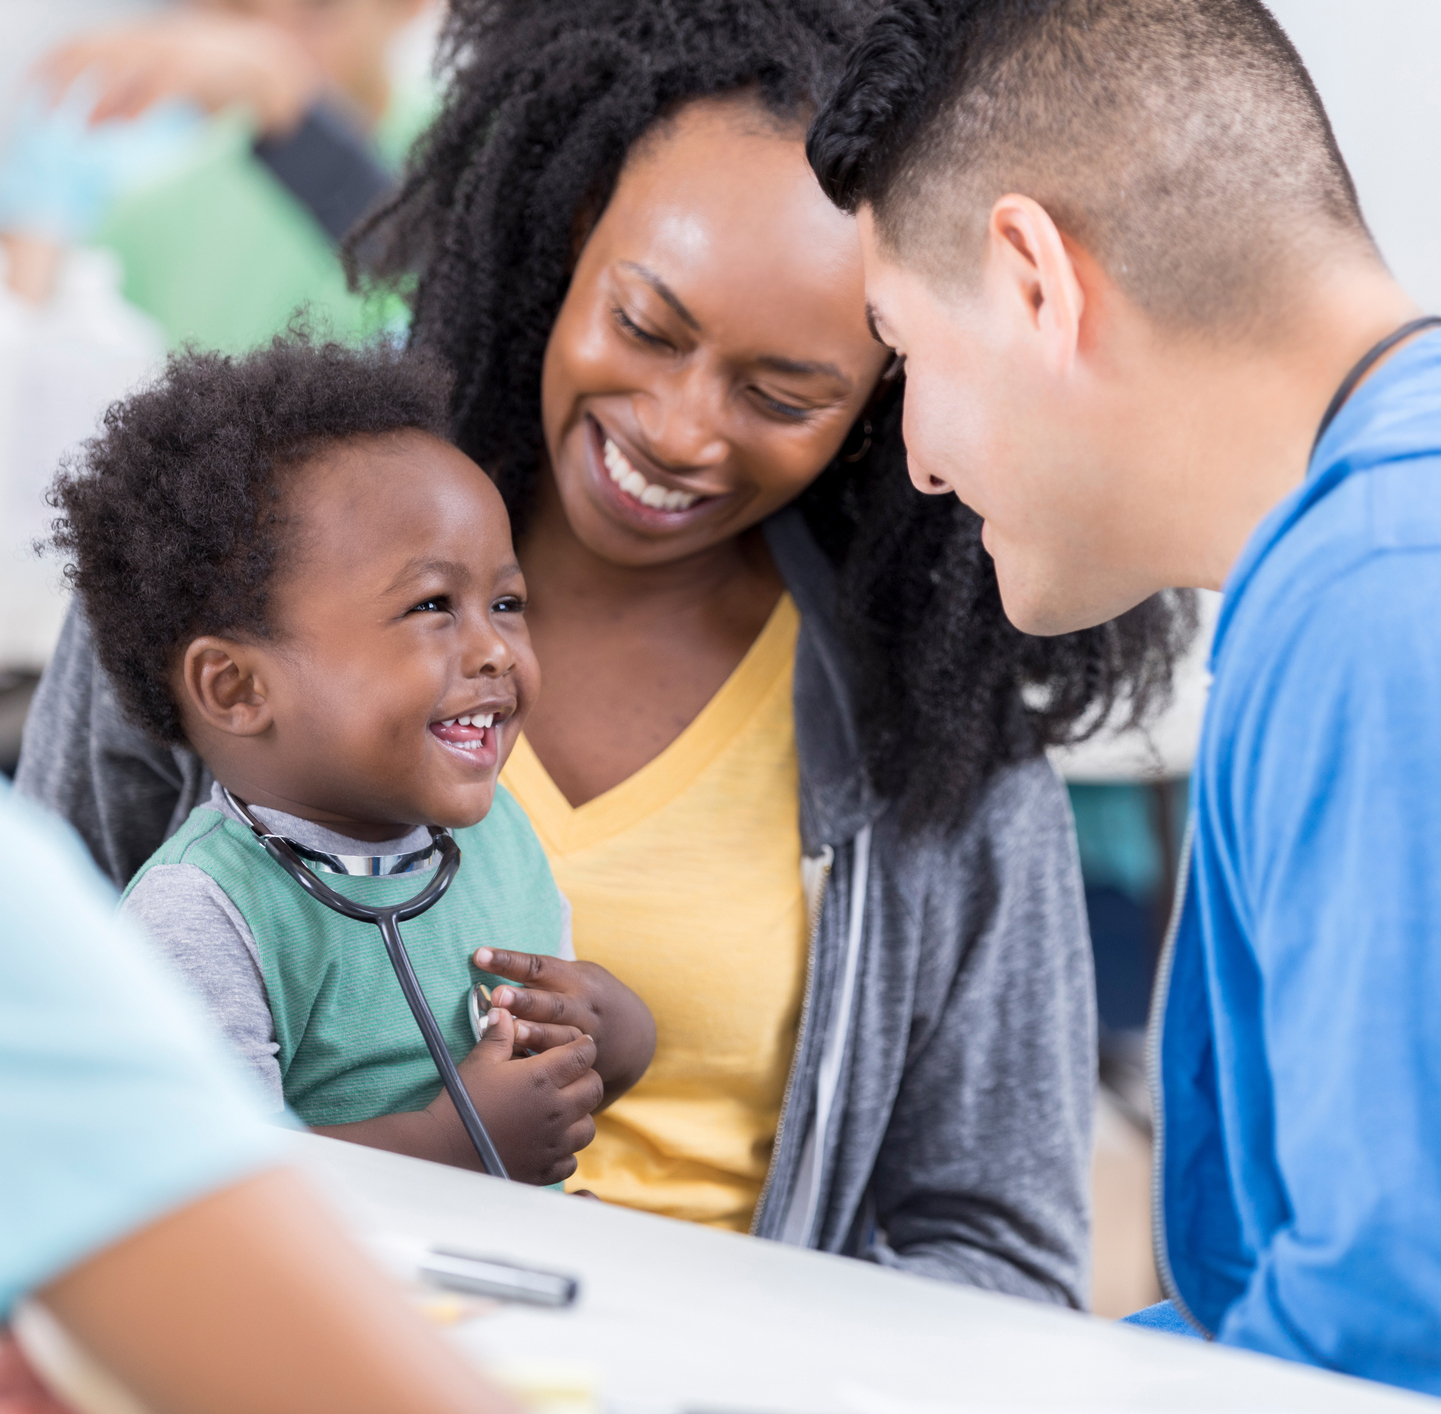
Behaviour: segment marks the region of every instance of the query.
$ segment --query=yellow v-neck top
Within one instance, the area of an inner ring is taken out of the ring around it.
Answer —
[[[738,667],[682,735],[634,776],[577,809],[571,807],[522,737],[502,776],[542,841],[559,887],[572,904],[576,956],[603,965],[640,994],[656,1017],[657,1047],[648,1073],[629,1093],[596,1116],[597,1132],[568,1188],[588,1188],[608,1202],[742,1231],[748,1228],[769,1164],[798,1025],[806,962],[806,911],[802,886],[792,688],[798,613],[786,594]]]

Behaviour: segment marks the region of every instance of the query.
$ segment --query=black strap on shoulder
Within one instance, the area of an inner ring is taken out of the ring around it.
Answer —
[[[1358,384],[1381,358],[1397,344],[1424,328],[1441,325],[1441,316],[1423,316],[1402,325],[1370,348],[1346,375],[1327,407],[1313,442],[1313,451]]]

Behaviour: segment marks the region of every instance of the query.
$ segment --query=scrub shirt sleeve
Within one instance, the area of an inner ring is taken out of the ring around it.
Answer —
[[[164,1214],[277,1161],[283,1152],[284,1133],[266,1124],[258,1095],[206,1025],[199,1008],[164,971],[141,935],[114,913],[114,898],[74,836],[42,812],[0,785],[0,1135],[0,1211],[24,1220],[0,1223],[0,1320],[21,1295]]]

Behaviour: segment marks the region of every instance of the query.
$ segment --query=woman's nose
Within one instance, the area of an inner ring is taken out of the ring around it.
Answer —
[[[722,380],[697,367],[663,380],[635,400],[635,420],[646,444],[646,450],[668,467],[679,470],[709,467],[724,461],[731,448],[726,426],[726,397]]]

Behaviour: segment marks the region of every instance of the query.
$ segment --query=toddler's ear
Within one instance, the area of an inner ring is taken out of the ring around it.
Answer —
[[[189,643],[180,667],[180,691],[183,702],[183,715],[217,731],[236,736],[254,736],[265,732],[273,723],[261,653],[254,646],[213,636],[202,636]]]

